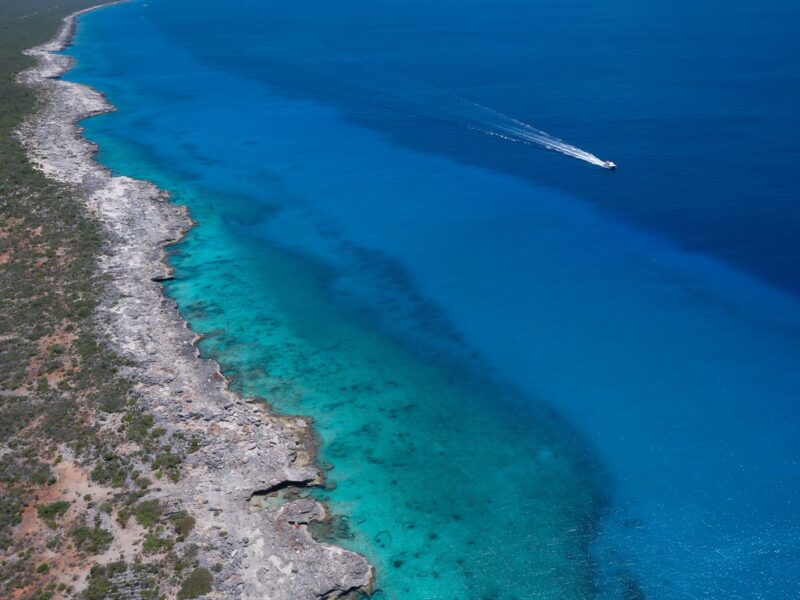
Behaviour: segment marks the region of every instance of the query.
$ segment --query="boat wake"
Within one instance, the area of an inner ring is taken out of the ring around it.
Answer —
[[[602,159],[591,153],[566,142],[534,127],[529,124],[477,103],[462,98],[461,101],[474,105],[476,109],[482,110],[493,117],[464,122],[465,126],[485,134],[513,142],[539,146],[589,163],[604,168],[612,170],[616,168],[615,163]]]
[[[534,127],[527,123],[496,110],[468,99],[433,88],[424,84],[416,84],[426,88],[424,94],[415,93],[415,100],[403,103],[402,110],[397,104],[398,97],[393,98],[394,102],[381,102],[384,108],[415,115],[422,118],[458,125],[467,129],[515,143],[537,146],[610,170],[616,170],[616,163],[602,159],[592,153],[573,145]]]
[[[351,64],[353,79],[348,84],[338,80],[325,90],[314,90],[323,95],[362,105],[406,115],[448,126],[457,126],[508,141],[544,148],[610,170],[617,169],[615,164],[536,128],[525,122],[484,105],[425,83],[356,60]],[[296,84],[292,87],[309,89]],[[338,92],[330,91],[338,88]]]

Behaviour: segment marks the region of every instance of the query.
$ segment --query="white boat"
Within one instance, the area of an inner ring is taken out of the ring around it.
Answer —
[[[615,163],[611,161],[604,161],[602,165],[605,168],[611,170],[615,170],[617,167]]]

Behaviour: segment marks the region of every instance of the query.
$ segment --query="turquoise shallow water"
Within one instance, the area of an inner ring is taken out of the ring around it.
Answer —
[[[177,278],[167,286],[194,330],[204,333],[202,352],[219,360],[236,390],[263,398],[281,412],[312,415],[322,441],[321,459],[335,490],[320,492],[340,517],[332,540],[365,553],[379,568],[377,598],[498,598],[535,597],[582,598],[590,596],[594,585],[589,550],[604,503],[598,492],[604,475],[591,461],[574,431],[545,405],[521,398],[518,392],[482,378],[480,373],[442,364],[379,332],[356,313],[330,302],[331,270],[290,252],[242,236],[241,226],[219,218],[219,203],[224,201],[226,219],[237,219],[243,200],[204,191],[196,195],[188,182],[166,178],[135,150],[105,140],[103,158],[111,163],[124,157],[127,172],[154,180],[167,189],[182,190],[176,199],[189,205],[199,223],[170,256]]]
[[[498,396],[502,391],[424,361],[407,349],[346,318],[324,301],[327,273],[309,268],[282,252],[267,252],[257,245],[230,251],[230,240],[204,238],[200,231],[183,245],[175,259],[181,279],[169,289],[193,324],[211,333],[202,346],[205,352],[223,358],[238,386],[246,393],[261,395],[281,411],[313,415],[323,442],[322,459],[335,467],[328,475],[337,488],[326,495],[352,525],[345,543],[369,555],[380,567],[379,585],[390,598],[515,597],[531,594],[570,598],[586,597],[590,586],[586,551],[597,509],[589,467],[561,432],[562,424],[540,408],[529,416],[506,408]],[[530,582],[520,583],[519,573],[530,573]],[[193,277],[201,263],[202,283]],[[236,290],[237,302],[230,302],[231,289]],[[491,416],[484,411],[495,403]]]
[[[733,180],[744,178],[733,158],[681,181],[655,168],[648,188],[644,162],[659,151],[677,162],[685,153],[685,139],[669,148],[660,137],[633,140],[609,125],[626,119],[612,103],[581,104],[581,78],[568,94],[567,74],[536,65],[541,87],[506,76],[508,57],[553,53],[554,40],[535,19],[553,22],[559,10],[534,3],[511,23],[482,2],[467,2],[459,15],[482,50],[481,61],[459,61],[446,44],[465,34],[434,10],[415,5],[418,17],[392,21],[394,5],[334,15],[315,4],[315,19],[269,3],[192,4],[176,0],[116,6],[82,18],[74,53],[80,64],[69,76],[106,92],[119,111],[86,121],[86,134],[100,145],[99,159],[117,172],[152,180],[189,207],[198,224],[170,256],[177,278],[166,287],[194,329],[204,335],[201,351],[217,359],[240,391],[263,397],[278,410],[314,416],[334,489],[320,492],[340,517],[336,540],[368,555],[379,566],[379,596],[389,598],[791,598],[800,588],[793,566],[800,557],[798,406],[800,349],[797,299],[762,280],[780,278],[770,265],[744,273],[723,263],[734,254],[724,238],[736,238],[748,265],[792,264],[791,253],[744,243],[745,222],[763,240],[787,235],[797,223],[796,207],[782,202],[793,179],[773,176],[751,202],[720,193],[715,168]],[[506,110],[521,98],[560,118],[541,124],[630,165],[614,175],[560,155],[501,141],[453,123],[469,113],[446,92],[452,90]],[[708,90],[693,83],[652,91],[648,131],[668,129],[684,96],[701,106]],[[618,38],[653,56],[667,38],[631,39],[628,28],[653,16],[610,2],[622,33],[602,40],[614,54]],[[743,112],[742,69],[731,79],[709,81],[723,115]],[[582,44],[599,44],[591,10],[572,23]],[[783,232],[744,216],[781,208]],[[702,224],[704,254],[679,249]],[[613,98],[614,69],[594,75]],[[519,36],[516,22],[538,27],[539,37]],[[625,64],[642,78],[640,56],[633,52]],[[398,31],[415,36],[416,46],[394,44]],[[792,68],[776,61],[771,86]],[[709,132],[695,140],[693,152],[717,139]],[[637,202],[625,223],[619,207]],[[600,107],[607,112],[590,124],[587,115]],[[441,62],[447,75],[426,70]],[[687,188],[696,205],[685,211]],[[731,28],[743,15],[731,9]]]

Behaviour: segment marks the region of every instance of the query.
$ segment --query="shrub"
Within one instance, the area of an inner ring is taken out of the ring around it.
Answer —
[[[204,568],[200,567],[193,570],[184,581],[178,593],[178,600],[192,599],[211,592],[213,578],[210,572]]]
[[[152,427],[154,423],[153,415],[137,413],[132,415],[126,419],[128,422],[128,428],[127,435],[129,439],[141,442],[146,436],[148,432]]]
[[[87,588],[83,595],[86,600],[103,600],[107,598],[110,586],[110,582],[106,574],[106,568],[100,565],[94,565],[91,569]]]
[[[123,460],[117,457],[112,453],[106,453],[101,461],[98,462],[91,473],[91,479],[99,483],[104,484],[110,483],[113,487],[123,487],[127,478],[128,467]]]
[[[38,517],[46,523],[53,529],[57,529],[56,518],[64,514],[70,506],[70,503],[66,501],[58,501],[48,504],[38,504],[36,507]]]
[[[82,551],[92,554],[97,554],[106,550],[113,539],[113,535],[107,530],[97,527],[91,528],[85,526],[74,529],[72,533],[77,548]]]
[[[150,554],[166,552],[170,551],[174,546],[174,541],[170,538],[163,538],[156,534],[148,534],[145,538],[142,548],[142,551],[146,554]]]
[[[173,525],[176,533],[181,540],[185,538],[191,531],[194,527],[196,522],[194,518],[183,510],[169,517]]]
[[[162,514],[163,510],[161,504],[158,500],[154,499],[140,502],[135,509],[135,516],[140,525],[147,527],[149,527],[158,522]]]

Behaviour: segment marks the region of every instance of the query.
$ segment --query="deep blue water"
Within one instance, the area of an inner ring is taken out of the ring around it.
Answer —
[[[199,224],[175,250],[176,280],[166,288],[194,329],[206,335],[200,349],[221,362],[238,390],[263,397],[278,410],[314,416],[334,489],[323,493],[340,519],[336,541],[365,553],[379,568],[379,596],[389,598],[774,598],[800,595],[800,446],[798,442],[800,366],[800,212],[797,207],[800,116],[800,6],[793,2],[510,2],[466,1],[297,3],[158,0],[111,7],[83,17],[73,49],[79,66],[68,76],[104,91],[119,110],[84,123],[104,163],[119,173],[153,180],[189,207]],[[535,127],[620,166],[616,173],[522,140]]]

